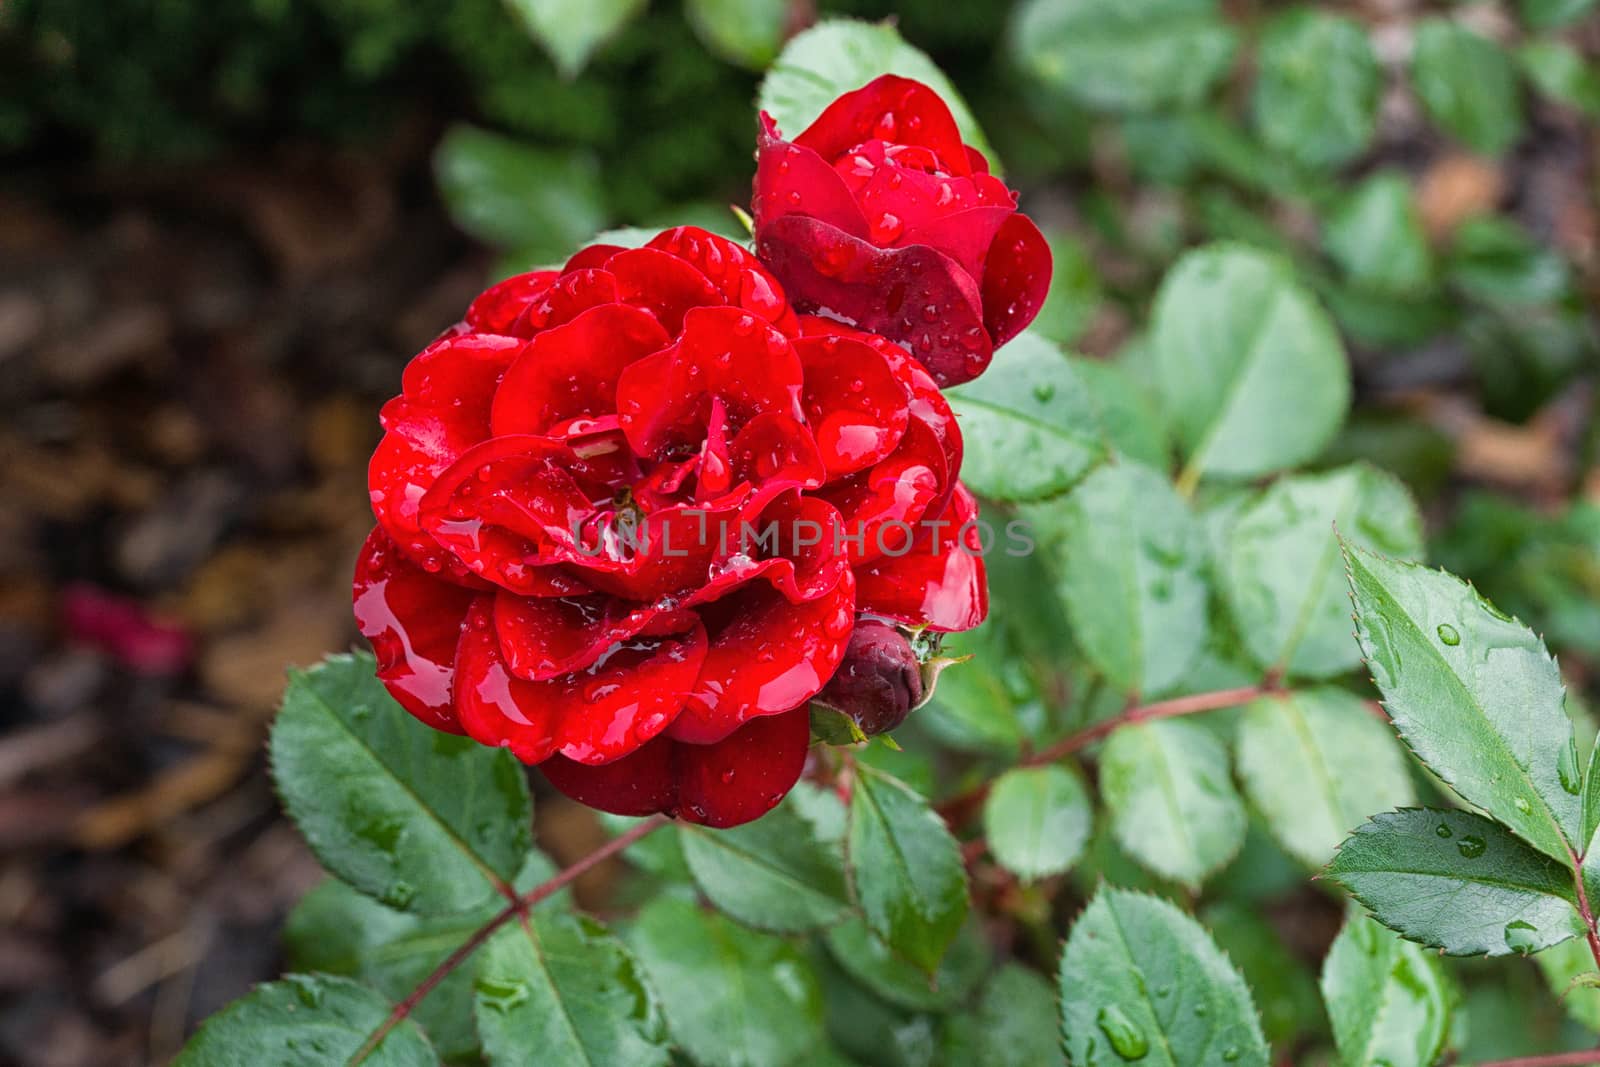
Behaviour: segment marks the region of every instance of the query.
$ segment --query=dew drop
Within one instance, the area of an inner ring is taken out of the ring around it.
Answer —
[[[1457,844],[1458,851],[1465,858],[1474,859],[1483,855],[1486,849],[1486,843],[1483,838],[1473,835],[1465,835]]]
[[[1142,1059],[1149,1051],[1149,1042],[1142,1030],[1116,1005],[1108,1005],[1100,1009],[1096,1021],[1099,1028],[1118,1055],[1126,1061]]]
[[[1441,823],[1436,828],[1435,833],[1439,838],[1447,839],[1453,836],[1453,832],[1447,824]]]
[[[1538,946],[1538,930],[1534,925],[1523,920],[1514,920],[1506,924],[1504,931],[1505,944],[1510,949],[1526,955]]]
[[[1442,643],[1447,646],[1454,647],[1459,645],[1461,640],[1459,631],[1450,624],[1446,623],[1437,626],[1437,634]]]

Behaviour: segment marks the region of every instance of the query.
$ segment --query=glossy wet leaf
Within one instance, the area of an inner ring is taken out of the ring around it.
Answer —
[[[924,52],[908,43],[891,24],[836,18],[823,20],[789,40],[764,77],[758,95],[758,106],[772,115],[784,135],[793,139],[806,129],[834,99],[888,73],[920,81],[934,89],[949,107],[966,143],[980,150],[994,166],[997,160],[960,93]]]
[[[789,8],[786,0],[687,0],[686,12],[691,24],[710,50],[731,62],[756,70],[764,70],[779,53],[789,21]]]
[[[508,0],[508,6],[521,19],[529,33],[544,47],[564,75],[571,78],[581,71],[595,51],[644,9],[646,0]]]
[[[655,1001],[625,947],[597,921],[587,916],[544,912],[525,922],[512,922],[497,932],[481,951],[476,970],[474,1012],[487,1060],[495,1067],[608,1067],[614,1063],[652,1067],[670,1062],[665,1029]]]
[[[1570,720],[1563,709],[1564,687],[1554,660],[1531,630],[1498,611],[1464,582],[1444,572],[1394,561],[1356,549],[1345,552],[1355,598],[1358,640],[1391,719],[1410,748],[1465,799],[1490,813],[1540,850],[1559,859],[1583,850],[1581,810],[1582,773]]]
[[[1351,830],[1376,813],[1416,802],[1405,756],[1390,727],[1373,715],[1363,701],[1343,690],[1329,687],[1264,697],[1249,705],[1240,719],[1236,741],[1239,773],[1247,794],[1285,850],[1313,868],[1327,862]]]
[[[1454,20],[1437,15],[1417,22],[1410,69],[1413,86],[1432,120],[1471,149],[1489,155],[1499,155],[1509,148],[1522,131],[1521,105],[1515,69],[1510,57],[1497,43]]]
[[[1323,232],[1323,245],[1351,282],[1367,290],[1395,294],[1415,293],[1429,285],[1433,272],[1432,253],[1425,234],[1411,183],[1399,172],[1382,171],[1365,179],[1344,197],[1326,219]]]
[[[958,845],[943,820],[929,807],[927,800],[898,779],[861,763],[852,791],[846,851],[847,865],[854,893],[870,928],[897,953],[926,971],[933,971],[963,923],[969,905],[966,873]]]
[[[1063,766],[1049,766],[1011,769],[995,781],[984,805],[983,825],[990,852],[1000,864],[1026,882],[1065,871],[1080,857],[1092,830],[1093,815],[1089,794],[1077,775]]]
[[[724,831],[681,823],[678,831],[686,860],[703,894],[722,911],[748,925],[780,932],[800,932],[830,925],[842,919],[852,910],[838,843],[822,841],[813,825],[788,801],[758,820]]]
[[[1164,476],[1135,462],[1119,462],[1099,467],[1065,498],[1022,509],[1056,578],[1056,588],[1085,655],[1119,690],[1131,693],[1159,693],[1179,682],[1206,640],[1206,545],[1200,526]]]
[[[1280,260],[1241,245],[1217,243],[1186,254],[1166,276],[1155,301],[1152,341],[1159,386],[1174,435],[1194,471],[1241,479],[1296,465],[1315,457],[1333,438],[1345,416],[1350,396],[1349,371],[1339,337],[1327,315]]]
[[[958,416],[965,447],[961,471],[962,480],[978,495],[998,501],[1036,500],[1062,492],[1075,484],[1108,453],[1095,400],[1077,367],[1053,344],[1037,334],[1024,332],[998,351],[984,375],[948,391],[949,402]]]
[[[1303,7],[1274,17],[1265,28],[1256,60],[1257,72],[1253,102],[1255,123],[1267,145],[1309,166],[1333,166],[1362,153],[1373,135],[1383,78],[1366,29],[1352,19]]]
[[[1062,93],[1080,105],[1101,111],[1136,112],[1197,104],[1229,68],[1237,42],[1235,32],[1223,18],[1215,0],[1029,0],[1014,11],[1007,41],[1015,63],[1038,83]]]
[[[1351,636],[1349,589],[1335,531],[1360,546],[1403,558],[1418,555],[1423,549],[1421,520],[1409,491],[1394,477],[1361,464],[1325,473],[1282,478],[1252,502],[1239,508],[1227,526],[1221,556],[1222,588],[1245,645],[1262,668],[1278,668],[1290,677],[1325,678],[1344,673],[1360,665],[1360,649]]]
[[[1351,915],[1329,951],[1322,974],[1322,987],[1341,1060],[1345,1067],[1431,1067],[1443,1053],[1448,1035],[1454,996],[1437,956],[1403,939],[1362,915]]]
[[[1120,727],[1108,739],[1099,757],[1101,795],[1111,815],[1111,828],[1121,849],[1150,871],[1194,888],[1229,861],[1242,846],[1247,826],[1245,807],[1233,785],[1226,746],[1215,734],[1191,719],[1171,719]]]
[[[1406,938],[1453,955],[1495,955],[1536,951],[1582,932],[1571,874],[1565,866],[1536,851],[1491,820],[1465,811],[1412,808],[1379,814],[1355,830],[1323,873],[1360,900],[1378,921]]]
[[[857,982],[889,1002],[914,1011],[950,1011],[963,1003],[991,966],[992,949],[984,937],[979,920],[973,919],[962,927],[932,974],[898,955],[859,920],[850,920],[828,930],[823,938],[833,958]]]
[[[1240,975],[1199,924],[1167,902],[1138,892],[1102,887],[1074,924],[1062,954],[1058,983],[1063,1035],[1069,1059],[1073,1064],[1135,1062],[1154,1067],[1266,1067],[1268,1051],[1249,991]]]
[[[404,711],[378,683],[370,654],[334,655],[307,672],[294,672],[270,737],[272,772],[286,809],[325,867],[355,887],[398,909],[432,914],[468,911],[494,896],[496,884],[509,886],[531,850],[531,803],[522,766],[508,753],[428,728]]]
[[[704,1067],[782,1067],[803,1062],[804,1055],[822,1041],[822,1002],[816,979],[805,957],[792,945],[776,937],[751,930],[678,896],[659,896],[638,913],[626,940],[657,998],[675,1044]]]
[[[441,194],[454,222],[473,236],[489,244],[516,250],[526,269],[542,263],[558,263],[606,223],[592,163],[584,156],[537,147],[461,123],[448,131],[435,150],[434,167]]]
[[[322,975],[289,975],[277,981],[264,984],[209,1018],[174,1061],[174,1067],[215,1067],[247,1064],[251,1067],[342,1067],[350,1062],[387,1020],[392,1006],[381,994],[345,978]],[[439,1059],[414,1021],[404,1020],[387,1034],[379,1045],[360,1061],[366,1067],[436,1067]]]

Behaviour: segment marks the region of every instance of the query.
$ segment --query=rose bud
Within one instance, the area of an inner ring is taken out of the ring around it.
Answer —
[[[948,106],[931,88],[915,81],[887,74],[837,99],[794,141],[784,140],[770,114],[761,114],[753,208],[757,254],[783,284],[796,310],[827,315],[904,344],[945,387],[974,378],[989,364],[994,350],[1028,326],[1044,302],[1051,274],[1051,252],[1035,224],[1016,210],[1016,195],[989,171],[982,153],[964,144]]]
[[[779,802],[799,777],[808,754],[810,702],[844,659],[858,612],[943,632],[975,627],[987,611],[983,562],[959,541],[976,515],[976,501],[959,482],[960,438],[950,406],[911,356],[883,338],[796,315],[776,278],[735,242],[689,227],[663,232],[639,248],[591,245],[559,269],[514,276],[480,295],[460,322],[413,359],[380,417],[386,431],[368,470],[376,525],[358,559],[353,588],[357,625],[373,646],[378,676],[401,705],[429,726],[507,749],[572,799],[627,816],[662,812],[720,828],[756,819]]]
[[[817,700],[846,714],[868,737],[888,732],[899,726],[911,711],[922,702],[924,690],[920,663],[906,636],[897,628],[878,621],[866,620],[856,624],[839,669],[819,694]]]

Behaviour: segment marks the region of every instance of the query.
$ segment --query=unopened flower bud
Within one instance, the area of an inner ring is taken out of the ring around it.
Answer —
[[[840,667],[816,699],[849,716],[868,737],[893,730],[922,702],[924,691],[919,660],[906,636],[894,627],[877,621],[863,621],[856,624]]]

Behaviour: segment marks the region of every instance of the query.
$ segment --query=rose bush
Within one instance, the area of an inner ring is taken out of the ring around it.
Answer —
[[[893,343],[822,319],[796,316],[777,281],[735,242],[688,227],[665,231],[641,248],[591,245],[560,269],[513,276],[479,296],[462,321],[414,358],[380,417],[386,432],[369,466],[376,526],[361,552],[353,587],[357,622],[377,653],[381,678],[400,703],[428,725],[508,748],[568,795],[600,809],[632,816],[662,811],[718,827],[743,823],[768,811],[799,778],[810,737],[807,704],[838,669],[859,616],[952,632],[976,626],[987,610],[984,574],[974,541],[975,500],[958,482],[962,438],[931,375]]]
[[[758,255],[782,282],[797,308],[829,315],[904,343],[943,386],[975,378],[988,364],[995,349],[1025,328],[1043,306],[1051,274],[1051,252],[1037,227],[1016,209],[1017,195],[990,172],[985,156],[964,143],[948,106],[931,88],[910,79],[886,75],[838,98],[799,136],[785,141],[769,113],[761,113],[753,207]]]

